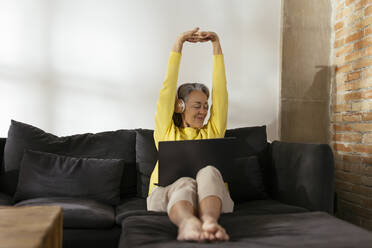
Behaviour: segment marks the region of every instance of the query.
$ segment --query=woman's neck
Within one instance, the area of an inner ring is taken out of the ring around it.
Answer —
[[[186,127],[193,128],[198,130],[201,128],[195,127],[193,127],[189,124],[183,119],[181,125],[182,128],[188,128]]]
[[[201,128],[197,127],[186,126],[182,124],[181,127],[182,128],[192,128],[196,130],[201,130],[199,129]]]
[[[182,126],[183,128],[190,127],[191,127],[184,119],[182,122]]]

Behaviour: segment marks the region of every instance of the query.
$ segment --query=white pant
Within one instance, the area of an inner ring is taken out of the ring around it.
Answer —
[[[231,198],[220,173],[218,169],[213,166],[209,165],[199,170],[196,176],[196,180],[189,177],[184,177],[180,178],[170,185],[165,187],[157,186],[154,187],[151,194],[147,198],[147,210],[156,211],[161,211],[169,213],[172,206],[177,202],[183,200],[189,201],[193,206],[196,211],[197,209],[197,204],[206,197],[211,195],[219,197],[221,199],[222,207],[221,213],[228,213],[233,212],[234,203]]]

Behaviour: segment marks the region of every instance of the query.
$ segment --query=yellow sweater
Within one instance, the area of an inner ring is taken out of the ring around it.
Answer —
[[[177,84],[179,68],[182,53],[171,51],[169,56],[167,73],[158,100],[156,108],[155,120],[154,139],[157,150],[158,150],[158,142],[162,141],[188,140],[197,139],[224,138],[227,124],[228,102],[228,94],[226,84],[224,58],[223,54],[213,54],[213,61],[212,84],[212,103],[210,111],[210,117],[207,124],[200,129],[189,127],[181,128],[176,126],[173,121],[174,106],[177,92]],[[158,160],[151,175],[148,194],[151,194],[153,188],[158,182]]]

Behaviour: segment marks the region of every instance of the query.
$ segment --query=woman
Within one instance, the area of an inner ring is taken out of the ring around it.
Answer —
[[[158,150],[158,141],[224,138],[227,122],[228,94],[227,94],[224,59],[217,34],[213,32],[198,32],[199,28],[195,29],[181,34],[177,39],[170,54],[167,73],[157,104],[155,119],[154,140]],[[197,241],[210,240],[228,240],[229,237],[224,228],[217,223],[221,212],[232,212],[234,204],[218,170],[211,164],[199,170],[195,179],[183,176],[172,184],[165,187],[157,186],[158,178],[158,161],[151,175],[147,203],[148,210],[157,211],[167,211],[169,218],[178,228],[177,240],[193,240]],[[187,41],[192,43],[212,41],[213,48],[212,104],[210,118],[207,124],[203,125],[206,116],[208,112],[208,104],[209,90],[204,84],[182,84],[177,91],[177,82],[182,46]]]

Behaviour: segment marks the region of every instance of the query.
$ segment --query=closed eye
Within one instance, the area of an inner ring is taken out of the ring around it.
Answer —
[[[200,105],[195,105],[192,107],[196,108],[200,108],[202,106]],[[204,108],[207,109],[210,107],[208,105],[204,105]]]

